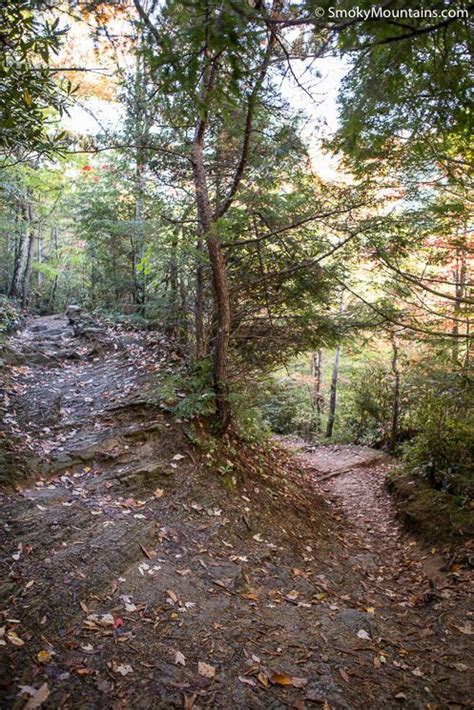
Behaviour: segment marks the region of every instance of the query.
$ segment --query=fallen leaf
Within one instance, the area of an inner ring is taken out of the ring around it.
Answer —
[[[37,690],[37,689],[31,686],[25,685],[20,685],[19,687],[19,691],[18,695],[26,694],[32,696],[36,694]]]
[[[198,664],[198,673],[203,676],[211,679],[215,676],[216,672],[216,668],[204,662],[199,661]]]
[[[184,697],[183,708],[183,710],[192,710],[193,707],[197,698],[197,694],[193,694],[193,695],[189,697],[187,696]]]
[[[370,637],[370,636],[365,630],[361,629],[357,632],[357,637],[364,640],[371,640]]]
[[[133,673],[133,669],[131,665],[127,664],[116,664],[114,663],[112,668],[115,672],[121,674],[119,675],[125,676],[130,673]]]
[[[474,633],[472,630],[471,626],[466,624],[466,625],[462,627],[454,625],[455,628],[462,633],[466,635],[471,635]]]
[[[345,682],[349,683],[350,681],[350,679],[347,673],[343,668],[339,668],[338,670],[340,675]]]
[[[34,710],[42,705],[46,701],[49,696],[49,689],[47,683],[44,683],[35,693],[28,701],[24,707],[24,710]]]
[[[96,626],[109,627],[107,626],[114,627],[115,622],[112,614],[106,614],[100,615],[94,614],[89,614],[84,622],[84,625],[93,629],[98,627]]]
[[[45,650],[40,650],[42,651],[39,651],[36,657],[39,663],[43,664],[47,664],[51,662],[52,658],[52,657],[51,653]]]
[[[166,589],[166,595],[167,593],[169,600],[170,598],[172,602],[177,603],[178,603],[179,599],[177,594],[172,590],[168,589],[167,591]]]
[[[154,497],[158,499],[162,497],[164,493],[164,490],[158,487],[158,488],[155,489],[154,494],[153,492]]]
[[[93,674],[95,671],[85,667],[80,667],[75,669],[75,673],[80,676],[84,676]]]
[[[282,673],[275,672],[270,675],[269,679],[272,684],[284,686],[291,686],[295,687],[300,688],[304,687],[308,682],[306,678],[297,677]]]
[[[240,676],[238,678],[241,683],[256,687],[254,686],[258,685],[251,679]]]
[[[20,647],[24,646],[25,642],[13,631],[8,631],[6,635],[9,642],[13,644],[15,646]]]
[[[174,659],[174,663],[177,665],[185,666],[186,664],[186,659],[184,655],[184,654],[177,650],[175,653]]]

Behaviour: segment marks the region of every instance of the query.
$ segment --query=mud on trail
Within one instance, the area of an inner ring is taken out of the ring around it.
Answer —
[[[4,383],[1,516],[0,647],[0,698],[4,708],[327,708],[471,708],[469,677],[471,636],[468,571],[458,567],[441,573],[438,552],[423,549],[401,529],[383,479],[392,462],[361,447],[323,447],[294,454],[295,441],[275,449],[229,440],[224,450],[215,452],[197,425],[176,421],[160,405],[158,376],[172,371],[179,357],[162,336],[105,330],[74,337],[64,317],[33,318],[22,333],[12,340]],[[5,484],[13,479],[16,489],[7,491]]]

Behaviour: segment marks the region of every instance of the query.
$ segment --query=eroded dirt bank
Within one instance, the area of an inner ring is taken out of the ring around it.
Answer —
[[[5,380],[5,433],[10,443],[3,476],[15,479],[17,490],[2,493],[1,655],[0,693],[4,707],[87,708],[310,708],[425,708],[470,707],[469,668],[470,625],[467,570],[440,573],[438,551],[423,550],[399,527],[382,479],[391,462],[367,449],[323,447],[300,455],[302,472],[283,451],[279,456],[254,447],[246,456],[229,444],[229,460],[217,470],[213,451],[197,445],[199,432],[171,419],[158,405],[156,375],[172,369],[176,355],[162,337],[108,331],[74,339],[63,317],[33,319],[24,332],[11,343],[18,355]]]

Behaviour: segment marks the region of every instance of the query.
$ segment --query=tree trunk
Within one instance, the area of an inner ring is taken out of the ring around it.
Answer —
[[[21,297],[22,306],[26,307],[29,305],[30,293],[30,287],[32,268],[33,254],[35,238],[35,231],[33,221],[32,205],[29,202],[25,207],[25,215],[27,223],[27,229],[25,253],[24,271],[22,276]]]
[[[8,294],[10,298],[15,299],[19,298],[21,290],[21,278],[24,271],[24,266],[26,258],[25,251],[25,246],[27,241],[26,236],[26,212],[23,204],[19,204],[16,212],[15,223],[18,234],[18,238],[16,242],[15,251],[13,271],[11,282]]]
[[[169,283],[170,291],[168,303],[167,334],[172,339],[176,337],[179,331],[180,320],[179,287],[178,254],[178,235],[175,230],[171,245],[171,252],[169,266]]]
[[[337,397],[337,389],[339,369],[340,354],[341,350],[340,346],[338,345],[335,352],[331,381],[328,418],[325,435],[327,439],[332,437],[336,411]],[[340,294],[339,309],[339,315],[343,314],[344,300],[344,289],[342,289]]]
[[[201,255],[204,249],[203,239],[200,236],[197,243],[198,259],[196,270],[195,295],[195,356],[197,360],[202,359],[205,354],[204,321],[204,265],[202,261]]]
[[[321,424],[323,401],[321,389],[322,385],[322,352],[321,349],[311,354],[311,368],[313,379],[313,389],[312,393],[313,405],[316,414],[315,427],[315,432],[316,436],[319,436],[321,429]]]
[[[392,410],[391,425],[389,445],[389,450],[393,452],[396,446],[398,435],[399,418],[400,408],[400,372],[398,366],[398,343],[395,334],[392,333],[391,337],[392,349],[392,356],[391,365],[393,376],[393,393]]]
[[[337,388],[341,347],[338,345],[335,352],[331,381],[328,418],[325,434],[326,438],[331,438],[333,433],[333,429],[335,421],[336,406],[337,400]]]
[[[203,138],[202,125],[196,130],[196,136],[192,150],[192,162],[199,226],[206,243],[210,260],[214,293],[216,328],[213,357],[213,375],[216,404],[216,413],[221,431],[225,431],[230,423],[231,413],[227,375],[228,367],[228,357],[230,334],[230,298],[224,257],[218,233],[216,224],[213,220],[203,156]]]

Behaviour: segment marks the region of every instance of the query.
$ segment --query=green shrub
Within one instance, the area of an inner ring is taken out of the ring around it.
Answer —
[[[381,364],[373,364],[361,370],[358,369],[349,376],[349,382],[346,386],[346,396],[343,404],[340,408],[341,428],[347,438],[355,443],[382,448],[388,441],[391,421],[393,394],[392,396],[392,378],[389,369]]]
[[[409,392],[410,421],[414,434],[404,447],[404,458],[412,471],[426,478],[432,487],[459,494],[473,490],[472,471],[474,456],[474,407],[472,383],[462,371],[443,368],[427,367],[425,363],[413,369],[408,382]]]
[[[0,336],[13,332],[20,324],[21,320],[21,312],[15,304],[5,296],[0,296]]]
[[[285,378],[273,381],[269,384],[267,392],[261,404],[261,408],[263,419],[273,432],[281,434],[296,434],[307,436],[314,432],[316,427],[316,419],[315,412],[312,406],[308,387]]]

